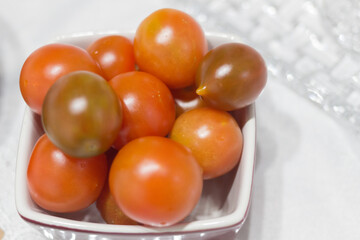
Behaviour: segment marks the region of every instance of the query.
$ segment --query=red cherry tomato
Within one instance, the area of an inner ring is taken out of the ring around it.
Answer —
[[[173,98],[170,91],[165,84],[155,77],[150,74],[143,72],[130,72],[118,75],[109,81],[110,84],[115,91],[122,104],[123,110],[123,125],[113,146],[118,149],[119,149],[128,142],[136,138],[146,136],[166,136],[170,131],[175,120],[175,106]]]
[[[26,60],[22,68],[20,75],[20,90],[25,101],[34,112],[41,114],[42,106],[46,94],[50,86],[60,77],[75,70],[84,70],[96,73],[101,75],[101,70],[97,64],[85,50],[78,47],[64,44],[49,44],[34,51]]]
[[[227,112],[210,108],[198,108],[184,113],[178,117],[170,134],[170,138],[188,147],[193,153],[203,170],[204,179],[214,178],[229,172],[239,162],[242,151],[243,143],[243,139],[241,131],[237,123],[231,115]]]
[[[110,169],[109,180],[110,190],[117,203],[126,215],[138,222],[148,225],[155,226],[166,226],[174,224],[180,221],[190,214],[200,198],[202,189],[202,171],[189,149],[180,144],[175,142],[170,139],[162,137],[151,136],[136,139],[124,146],[118,153]]]
[[[110,35],[98,39],[89,46],[87,50],[93,58],[99,65],[103,71],[103,75],[105,79],[109,80],[117,75],[121,73],[127,72],[135,70],[135,60],[133,46],[129,39],[119,35]]]
[[[134,41],[134,48],[136,61],[141,70],[152,74],[164,82],[170,88],[180,88],[192,85],[195,80],[196,70],[202,58],[206,53],[208,49],[207,42],[203,32],[200,26],[192,17],[185,13],[174,9],[161,9],[153,13],[143,20],[137,29]]]
[[[107,177],[107,163],[106,156],[102,154],[96,157],[88,158],[74,158],[66,155],[54,145],[51,142],[45,134],[39,138],[34,148],[29,163],[27,173],[27,179],[29,192],[32,199],[41,207],[47,210],[55,212],[73,212],[87,207],[93,203],[97,199],[100,194]]]

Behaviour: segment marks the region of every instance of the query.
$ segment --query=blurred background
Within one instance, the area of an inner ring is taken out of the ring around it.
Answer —
[[[55,41],[59,36],[93,32],[122,31],[134,31],[143,18],[159,8],[170,7],[185,11],[197,19],[205,31],[226,33],[240,36],[244,42],[256,48],[265,58],[269,73],[268,85],[256,103],[257,119],[257,161],[253,187],[252,204],[247,220],[235,239],[360,239],[360,148],[360,0],[331,1],[283,0],[185,0],[181,1],[171,0],[134,0],[130,1],[108,0],[49,1],[43,0],[0,0],[0,235],[0,239],[45,239],[42,235],[25,223],[17,214],[14,197],[14,187],[17,147],[25,104],[19,90],[19,76],[22,64],[30,53],[42,45]]]

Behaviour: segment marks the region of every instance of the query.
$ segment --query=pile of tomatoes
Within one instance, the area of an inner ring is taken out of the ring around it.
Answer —
[[[167,226],[177,223],[190,214],[200,199],[204,179],[211,179],[227,173],[238,164],[242,152],[243,140],[241,130],[230,113],[254,102],[265,86],[266,80],[266,68],[262,57],[251,47],[238,43],[224,44],[209,51],[206,38],[200,25],[190,16],[183,12],[173,9],[159,9],[144,19],[137,29],[133,41],[121,35],[103,36],[92,43],[86,49],[64,44],[49,44],[34,51],[26,60],[20,73],[20,87],[23,98],[33,112],[40,115],[45,133],[37,140],[30,158],[27,172],[28,188],[34,202],[49,212],[71,212],[83,209],[95,202],[105,221],[114,224],[143,224],[153,226]]]

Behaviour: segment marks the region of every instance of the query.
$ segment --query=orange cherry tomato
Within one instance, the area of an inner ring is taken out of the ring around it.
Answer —
[[[42,106],[46,93],[52,84],[60,77],[68,73],[78,70],[83,70],[93,72],[101,75],[102,73],[98,65],[84,49],[75,46],[64,44],[50,44],[39,48],[32,53],[26,60],[21,70],[20,77],[20,89],[23,97],[28,106],[37,114],[41,114]]]
[[[168,138],[153,136],[136,139],[124,146],[118,153],[110,169],[109,180],[110,190],[117,203],[126,215],[138,222],[152,226],[166,226],[174,224],[180,221],[190,214],[199,200],[202,189],[202,171],[189,149],[178,143]]]
[[[179,116],[175,122],[170,135],[170,138],[188,147],[193,153],[203,170],[204,179],[214,178],[229,172],[239,162],[242,151],[243,143],[242,133],[237,123],[229,113],[211,108],[206,107],[204,108],[199,108],[186,112]]]
[[[109,81],[122,104],[123,114],[123,124],[113,146],[117,149],[119,149],[128,142],[136,138],[146,136],[166,136],[170,131],[175,120],[175,106],[173,98],[170,91],[164,83],[150,74],[143,72],[131,72],[118,75]]]
[[[98,63],[102,70],[105,79],[109,80],[117,75],[121,73],[127,72],[135,70],[135,60],[133,46],[130,40],[125,37],[118,35],[110,35],[98,39],[91,44],[87,49],[87,50],[93,58]]]
[[[90,158],[76,158],[66,155],[54,145],[45,134],[40,137],[35,146],[31,155],[27,171],[27,180],[29,192],[32,199],[41,207],[47,210],[55,212],[71,212],[83,209],[95,202],[101,192],[106,180],[108,168],[105,154]]]
[[[170,88],[181,88],[194,84],[196,71],[199,64],[202,58],[206,53],[208,49],[206,38],[199,24],[189,15],[181,11],[173,9],[161,9],[151,14],[141,22],[135,34],[134,43],[135,58],[140,70],[150,73],[162,80]]]

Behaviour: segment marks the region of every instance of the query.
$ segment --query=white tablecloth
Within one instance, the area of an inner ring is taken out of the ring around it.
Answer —
[[[238,235],[238,239],[262,239],[266,240],[297,239],[360,239],[360,140],[352,134],[351,130],[309,101],[270,77],[267,87],[257,102],[257,160],[254,180],[252,205],[248,219]],[[81,32],[134,30],[143,18],[158,8],[173,6],[164,0],[142,1],[138,0],[126,1],[107,0],[99,1],[81,0],[76,1],[16,0],[0,0],[0,7],[0,225],[0,238],[4,231],[4,239],[44,239],[41,235],[22,220],[16,212],[14,196],[14,184],[17,144],[20,132],[21,120],[25,106],[19,91],[18,82],[20,69],[26,57],[35,49],[53,40],[58,36]]]

